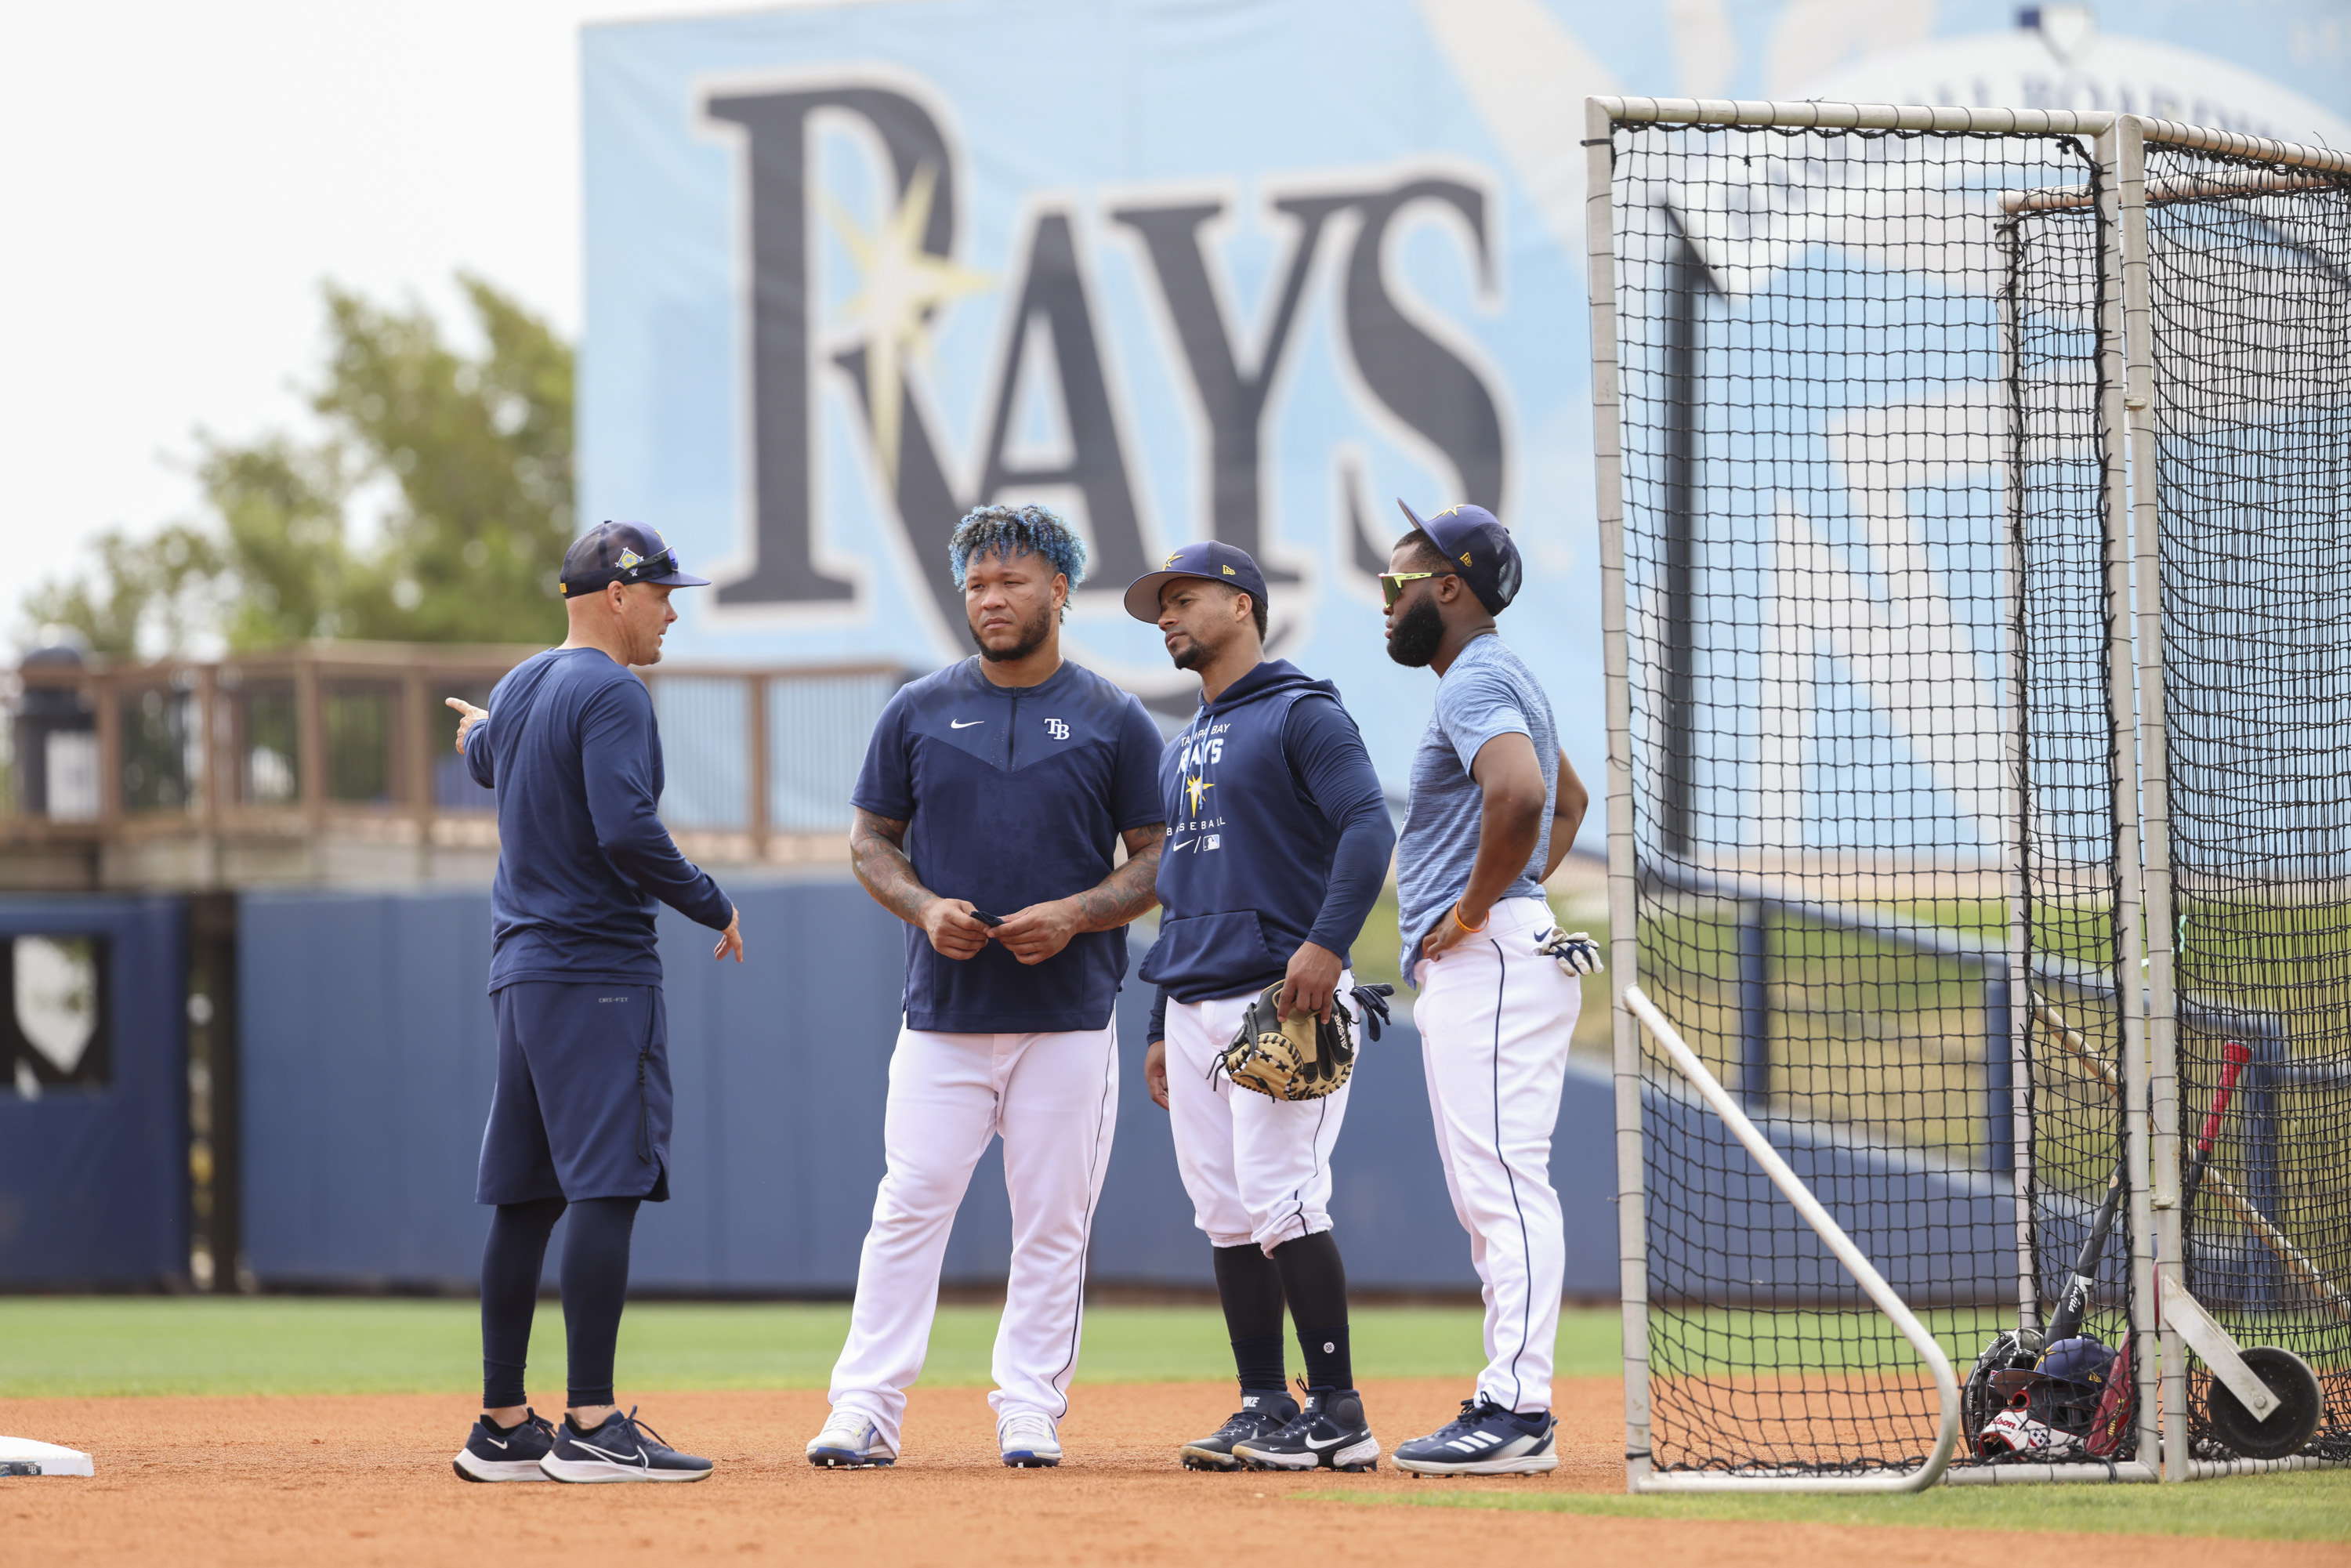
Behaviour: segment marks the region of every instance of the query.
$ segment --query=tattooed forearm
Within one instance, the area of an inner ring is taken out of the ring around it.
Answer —
[[[1071,899],[1081,915],[1084,930],[1104,931],[1126,925],[1156,905],[1155,881],[1166,831],[1163,824],[1128,831],[1123,836],[1129,858],[1100,883]]]
[[[859,881],[877,902],[909,923],[921,925],[923,911],[936,896],[920,882],[902,848],[908,822],[888,819],[862,810],[856,810],[851,838],[853,870]]]

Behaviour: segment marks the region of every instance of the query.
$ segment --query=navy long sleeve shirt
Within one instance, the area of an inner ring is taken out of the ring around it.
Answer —
[[[642,682],[598,649],[554,649],[526,661],[499,682],[489,698],[489,716],[468,732],[464,753],[475,781],[496,791],[501,852],[493,889],[494,949],[488,988],[530,980],[661,983],[663,973],[655,944],[657,900],[715,930],[728,925],[734,907],[711,877],[683,857],[656,812],[665,779],[651,695]]]

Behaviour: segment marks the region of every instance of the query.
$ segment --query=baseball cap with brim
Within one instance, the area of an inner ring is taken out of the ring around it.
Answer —
[[[1249,593],[1259,606],[1269,603],[1264,579],[1252,557],[1234,546],[1212,540],[1186,546],[1167,556],[1162,569],[1136,579],[1124,592],[1123,603],[1128,614],[1142,622],[1156,623],[1161,612],[1161,592],[1167,582],[1179,579],[1206,579]]]
[[[1397,504],[1413,527],[1426,535],[1452,563],[1490,615],[1500,613],[1514,599],[1522,582],[1522,561],[1507,528],[1485,507],[1462,503],[1423,518],[1399,497]]]
[[[676,587],[708,586],[710,580],[682,571],[675,551],[653,527],[632,522],[606,521],[575,540],[565,554],[559,591],[566,596],[596,591],[612,582],[641,583]]]

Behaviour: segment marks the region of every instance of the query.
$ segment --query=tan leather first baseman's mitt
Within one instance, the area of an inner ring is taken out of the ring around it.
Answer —
[[[1277,980],[1251,1002],[1234,1038],[1217,1064],[1233,1082],[1281,1101],[1306,1101],[1331,1095],[1349,1081],[1356,1052],[1348,1009],[1334,1003],[1328,1023],[1307,1012],[1279,1016],[1279,999],[1284,983]],[[1353,988],[1353,996],[1375,1040],[1388,1010],[1385,998],[1394,988],[1384,985]]]

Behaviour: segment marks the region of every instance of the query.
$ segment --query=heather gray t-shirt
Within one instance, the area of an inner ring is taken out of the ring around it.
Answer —
[[[1397,845],[1403,972],[1408,982],[1415,973],[1421,936],[1466,892],[1477,853],[1483,796],[1470,771],[1479,749],[1498,736],[1516,732],[1529,736],[1541,768],[1546,793],[1541,835],[1528,866],[1502,897],[1544,896],[1541,882],[1556,799],[1559,749],[1551,706],[1529,667],[1493,633],[1471,641],[1440,680],[1434,712],[1412,762],[1405,817]]]

